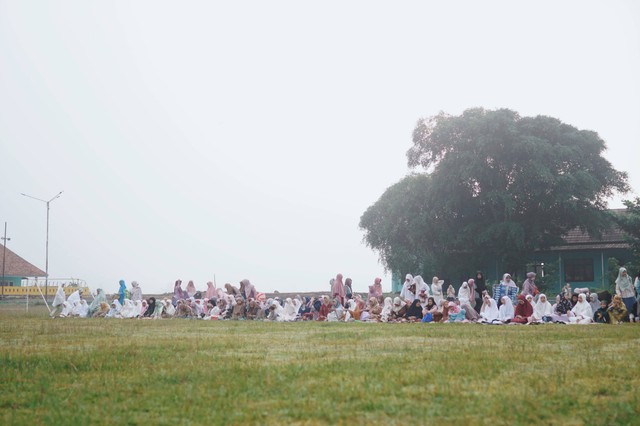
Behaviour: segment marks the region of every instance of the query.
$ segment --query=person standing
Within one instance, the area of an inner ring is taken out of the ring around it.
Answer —
[[[341,305],[344,301],[345,295],[345,291],[343,281],[343,275],[339,273],[340,274],[337,274],[336,278],[332,285],[332,297],[338,297],[340,300]]]
[[[124,302],[125,296],[126,291],[127,291],[125,282],[124,280],[120,280],[119,283],[120,287],[118,293],[119,297],[118,300],[121,306],[122,306]]]
[[[535,283],[536,273],[532,272],[528,272],[530,273],[527,273],[527,278],[523,283],[523,285],[522,294],[526,296],[530,295],[533,297],[537,296],[538,291],[537,287]]]
[[[475,306],[476,311],[479,313],[482,306],[482,296],[486,288],[486,282],[482,271],[477,271],[476,276],[474,280],[475,288],[474,297],[476,301]]]
[[[634,286],[631,279],[628,274],[627,269],[621,266],[617,279],[615,280],[616,286],[616,294],[621,297],[624,304],[628,312],[630,321],[634,322],[633,306],[635,302],[635,291]]]
[[[352,299],[353,295],[352,284],[352,279],[350,278],[346,278],[344,286],[345,294],[346,299],[348,300]]]
[[[131,283],[132,287],[130,300],[133,302],[142,300],[142,292],[138,282],[136,281],[132,281]]]
[[[382,296],[383,292],[382,285],[381,283],[382,279],[378,277],[374,279],[374,286],[376,297],[378,297]]]

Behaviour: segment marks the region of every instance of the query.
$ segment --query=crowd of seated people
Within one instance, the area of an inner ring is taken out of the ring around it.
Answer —
[[[198,291],[191,280],[183,291],[181,280],[176,280],[173,297],[156,300],[155,296],[144,299],[139,285],[134,281],[129,291],[121,280],[119,293],[108,299],[103,289],[98,289],[95,298],[89,303],[76,291],[65,300],[64,292],[60,287],[54,301],[53,317],[135,318],[144,319],[185,318],[208,320],[256,320],[281,322],[310,321],[348,322],[353,321],[396,323],[400,322],[427,323],[473,323],[499,325],[560,323],[565,324],[587,324],[596,323],[617,324],[635,320],[632,309],[636,306],[634,289],[634,302],[629,309],[628,286],[636,287],[640,285],[638,277],[632,285],[625,269],[621,267],[616,286],[617,294],[610,300],[599,300],[598,293],[591,293],[586,289],[571,289],[568,284],[555,298],[554,304],[535,286],[535,273],[529,273],[520,291],[510,275],[505,274],[499,286],[500,294],[490,295],[480,272],[475,278],[462,282],[457,292],[450,284],[443,293],[443,281],[434,276],[429,286],[421,276],[407,275],[400,295],[384,298],[380,278],[376,278],[367,295],[352,292],[351,279],[343,280],[341,273],[330,281],[331,294],[318,297],[267,298],[263,293],[258,293],[248,279],[242,280],[237,288],[229,283],[219,289],[210,281],[205,291]]]

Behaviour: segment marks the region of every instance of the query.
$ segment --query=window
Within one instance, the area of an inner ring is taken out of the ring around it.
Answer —
[[[588,258],[586,259],[569,259],[565,260],[564,268],[565,282],[590,282],[594,281],[594,272],[593,259]]]

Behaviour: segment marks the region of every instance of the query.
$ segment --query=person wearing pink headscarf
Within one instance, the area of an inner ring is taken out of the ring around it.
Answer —
[[[216,288],[213,282],[209,281],[210,282],[207,282],[206,298],[210,300],[216,297],[217,295]]]
[[[375,293],[376,297],[382,296],[383,292],[382,285],[381,283],[382,279],[378,277],[374,279],[374,285]]]
[[[246,300],[257,297],[257,293],[254,285],[250,283],[251,282],[247,279],[243,279],[240,283],[240,291],[241,295],[243,295]]]
[[[341,303],[344,303],[344,299],[346,294],[345,291],[343,281],[343,275],[339,273],[334,281],[332,285],[332,296],[335,297],[339,297]]]
[[[186,290],[188,297],[193,297],[197,291],[193,281],[191,280],[190,280],[187,285]]]

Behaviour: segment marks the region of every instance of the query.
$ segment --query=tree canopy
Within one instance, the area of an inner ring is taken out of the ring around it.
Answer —
[[[416,171],[388,189],[361,217],[360,226],[364,231],[366,243],[378,252],[385,267],[394,270],[421,270],[423,265],[433,263],[440,265],[454,254],[465,253],[464,260],[470,263],[488,253],[498,257],[507,265],[523,264],[531,252],[559,242],[563,234],[576,226],[596,235],[609,223],[607,200],[616,191],[623,193],[628,192],[627,175],[614,169],[602,155],[606,148],[605,143],[596,132],[578,129],[555,118],[543,116],[523,117],[509,109],[489,110],[477,108],[467,110],[459,116],[442,114],[418,121],[413,134],[413,145],[407,153],[409,167]]]
[[[621,229],[625,231],[628,236],[627,239],[630,245],[635,258],[633,268],[637,271],[640,266],[640,198],[635,198],[635,200],[626,200],[624,203],[627,209],[625,213],[616,215],[615,221]]]

